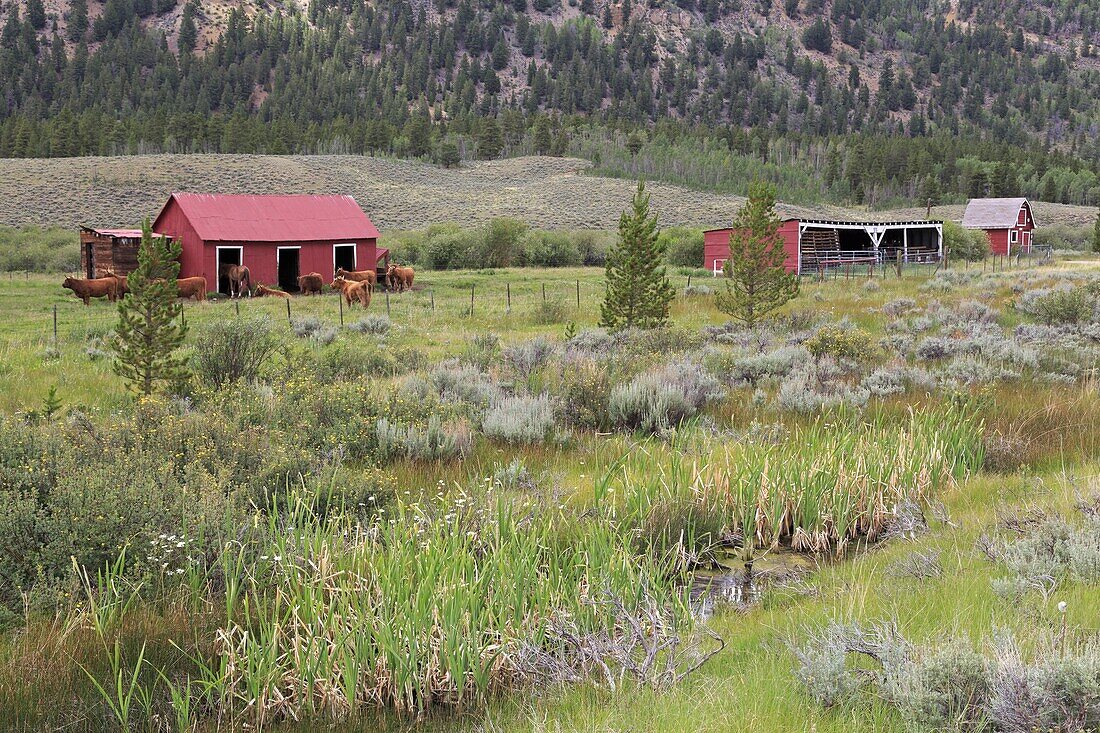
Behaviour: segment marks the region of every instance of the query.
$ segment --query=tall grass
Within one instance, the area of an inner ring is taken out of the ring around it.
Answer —
[[[109,656],[105,681],[90,675],[95,688],[120,725],[127,726],[157,699],[181,721],[193,721],[200,710],[222,720],[261,728],[278,720],[345,719],[377,707],[417,716],[436,708],[468,708],[482,705],[496,692],[541,680],[529,662],[533,655],[571,665],[575,650],[563,642],[559,629],[612,641],[632,617],[659,608],[674,630],[691,627],[687,600],[672,568],[658,560],[637,554],[628,533],[609,521],[582,521],[575,515],[508,495],[476,501],[464,493],[449,499],[397,506],[392,517],[361,524],[346,518],[319,518],[313,502],[298,495],[273,502],[266,515],[244,530],[242,542],[229,542],[210,568],[225,573],[224,588],[213,595],[206,611],[218,619],[215,640],[199,640],[185,653],[193,678],[156,668],[152,684],[138,684],[138,672],[149,660],[124,660],[111,625],[95,622],[92,627]],[[118,599],[117,565],[106,567],[88,598]]]
[[[865,422],[852,417],[822,418],[795,430],[781,443],[743,442],[696,446],[691,451],[679,446],[646,448],[624,457],[597,483],[597,500],[603,499],[620,521],[635,528],[636,534],[651,550],[689,560],[710,544],[733,537],[753,549],[788,545],[794,550],[841,553],[853,540],[864,538],[873,542],[885,528],[900,502],[924,500],[980,467],[983,459],[982,424],[970,408],[951,406],[911,412],[904,423],[896,424],[881,416]],[[618,499],[608,499],[610,488],[621,488]]]

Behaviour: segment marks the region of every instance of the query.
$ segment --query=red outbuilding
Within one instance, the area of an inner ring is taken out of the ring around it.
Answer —
[[[942,256],[942,221],[849,221],[785,219],[777,233],[785,252],[785,267],[789,273],[814,274],[829,268],[859,265],[872,265],[885,262],[893,263],[900,259],[906,263],[938,261]],[[730,254],[730,237],[734,230],[727,227],[704,232],[704,267],[716,275],[720,274]]]
[[[1018,253],[1030,253],[1034,230],[1036,225],[1031,206],[1026,198],[990,198],[970,200],[964,214],[962,225],[969,229],[980,229],[986,232],[989,239],[992,252],[997,255],[1008,255]]]
[[[205,276],[211,289],[228,293],[228,279],[219,275],[224,265],[234,264],[248,266],[254,284],[275,285],[289,292],[298,291],[297,277],[315,271],[330,281],[339,266],[351,270],[375,269],[380,253],[377,247],[378,230],[351,196],[331,195],[240,195],[173,193],[154,221],[152,230],[157,234],[180,240],[182,244],[180,277]]]

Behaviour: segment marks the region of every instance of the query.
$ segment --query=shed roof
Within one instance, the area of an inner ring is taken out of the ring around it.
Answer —
[[[1010,228],[1016,226],[1020,209],[1026,204],[1030,210],[1030,205],[1025,197],[1014,197],[1010,198],[991,198],[971,199],[967,205],[962,222],[963,227],[987,229]]]
[[[140,238],[144,235],[141,229],[107,229],[85,226],[84,229],[92,232],[98,235],[119,238]]]
[[[277,242],[368,239],[380,237],[378,230],[352,197],[345,195],[260,195],[172,193],[153,228],[174,199],[201,239],[205,241],[255,242]]]

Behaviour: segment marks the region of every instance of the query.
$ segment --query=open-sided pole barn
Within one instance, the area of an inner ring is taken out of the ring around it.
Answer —
[[[884,221],[880,222],[801,219],[786,219],[778,230],[785,252],[785,267],[790,272],[809,274],[833,267],[860,264],[872,265],[884,262],[894,262],[900,257],[906,263],[939,261],[943,255],[942,221]],[[704,266],[718,276],[730,255],[729,242],[733,229],[729,227],[705,231]]]

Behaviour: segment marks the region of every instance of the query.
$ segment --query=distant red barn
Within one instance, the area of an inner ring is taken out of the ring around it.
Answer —
[[[783,220],[778,232],[785,252],[785,268],[790,273],[811,274],[823,269],[861,264],[870,265],[885,262],[896,262],[899,257],[905,262],[922,262],[937,261],[942,255],[942,221],[841,221],[798,219]],[[730,254],[730,237],[734,230],[727,227],[704,232],[704,267],[716,275],[720,274]]]
[[[351,196],[329,195],[240,195],[173,193],[153,223],[153,232],[182,241],[180,277],[205,276],[212,289],[229,292],[227,279],[219,276],[222,266],[229,264],[246,265],[254,282],[275,285],[289,292],[297,292],[297,276],[316,271],[329,281],[340,266],[350,270],[375,269],[380,253],[377,246],[378,230]]]
[[[1021,252],[1030,253],[1034,230],[1036,225],[1031,206],[1026,198],[996,198],[974,199],[969,201],[961,224],[968,229],[980,229],[986,232],[989,239],[992,252],[998,255],[1008,255]]]

